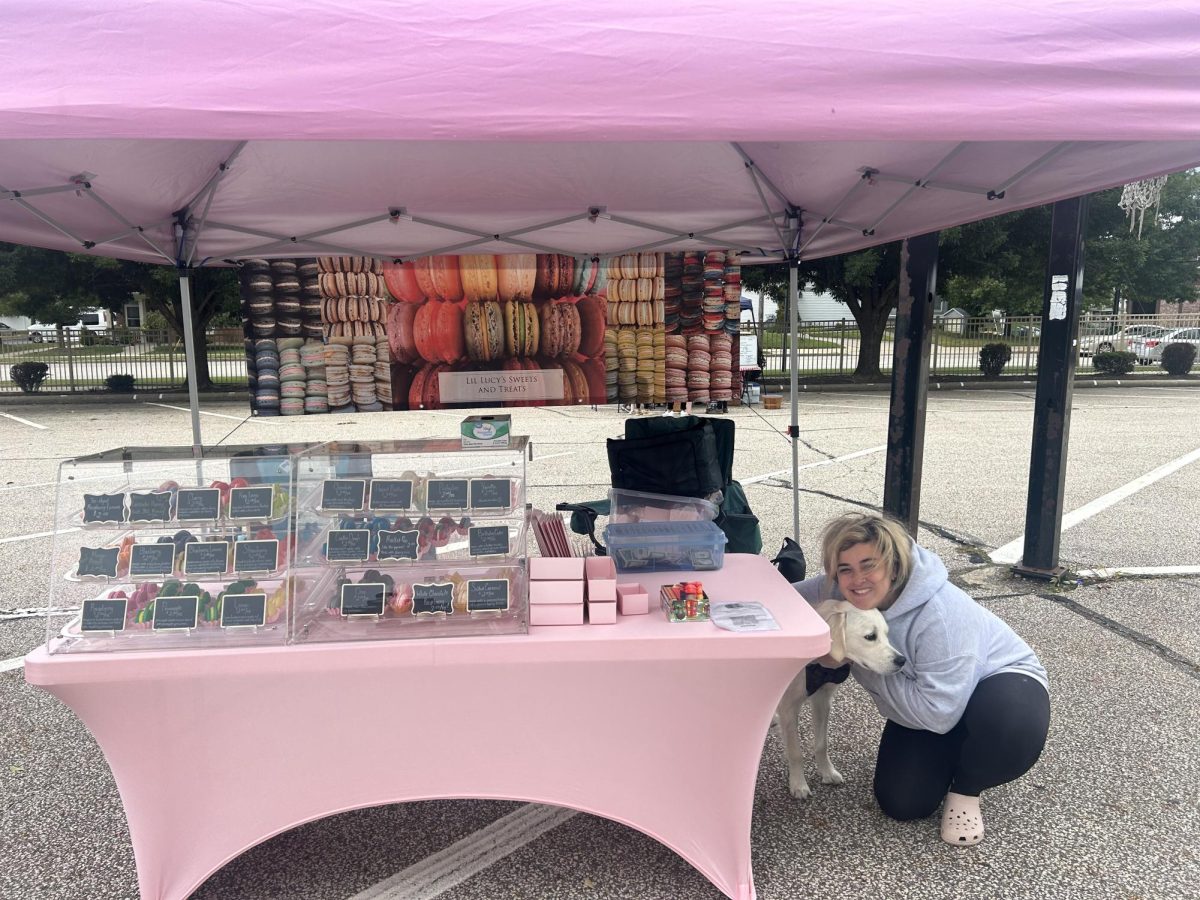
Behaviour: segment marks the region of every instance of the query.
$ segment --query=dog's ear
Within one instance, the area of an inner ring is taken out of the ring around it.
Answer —
[[[832,615],[827,621],[831,636],[831,648],[828,655],[834,662],[841,663],[845,658],[845,638],[846,612],[840,612]]]

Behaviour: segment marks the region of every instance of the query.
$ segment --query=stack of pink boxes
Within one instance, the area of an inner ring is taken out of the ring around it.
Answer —
[[[586,597],[587,620],[592,624],[616,624],[618,611],[623,615],[647,614],[649,610],[648,594],[641,584],[617,584],[615,565],[610,557],[575,558],[571,557],[532,557],[529,561],[530,580],[529,597],[530,625],[579,625],[584,623]]]

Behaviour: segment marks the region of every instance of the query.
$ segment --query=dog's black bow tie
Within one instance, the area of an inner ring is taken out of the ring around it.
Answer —
[[[850,667],[848,663],[837,668],[830,668],[817,663],[811,663],[806,666],[806,690],[809,697],[826,684],[840,684],[846,680],[850,673]]]

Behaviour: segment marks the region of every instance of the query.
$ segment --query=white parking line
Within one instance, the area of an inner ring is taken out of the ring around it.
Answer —
[[[1127,576],[1179,576],[1200,575],[1200,566],[1169,566],[1167,567],[1121,567],[1079,570],[1076,574],[1082,578],[1092,578],[1106,580]]]
[[[1200,459],[1200,447],[1157,468],[1063,516],[1061,527],[1063,532],[1110,507],[1159,480]],[[1024,537],[1022,536],[998,548],[989,555],[993,563],[1006,564],[1015,564],[1022,558],[1024,546]]]
[[[439,852],[352,896],[349,900],[433,900],[576,815],[574,810],[558,807],[527,804]]]
[[[266,421],[272,424],[276,424],[271,417],[236,416],[200,410],[198,414],[229,419],[242,422],[252,419],[256,421]],[[145,405],[148,405],[173,410],[191,413],[189,408],[147,401]]]
[[[48,430],[48,427],[8,413],[0,413],[0,417],[4,417],[36,429],[44,430]]]
[[[81,530],[76,527],[72,527],[58,530],[18,535],[4,538],[0,538],[0,544],[8,543],[53,536],[59,534],[63,534]]]
[[[16,658],[0,661],[0,673],[6,672],[18,669],[23,667],[23,657],[16,657]]]
[[[865,456],[887,450],[886,444],[834,458],[806,464],[799,466],[799,470],[805,470],[829,465]],[[786,474],[790,474],[793,469],[789,468],[756,476],[746,479],[738,479],[743,486],[757,483]]]

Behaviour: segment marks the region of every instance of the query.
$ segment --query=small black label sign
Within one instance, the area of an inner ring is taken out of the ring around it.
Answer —
[[[364,615],[381,616],[384,610],[386,591],[385,585],[381,583],[344,584],[341,589],[340,604],[340,609],[343,616]]]
[[[170,508],[172,495],[169,491],[157,492],[145,493],[130,493],[129,518],[131,522],[165,522],[171,518]]]
[[[234,557],[233,568],[236,573],[268,573],[274,571],[278,566],[278,540],[251,540],[234,543]]]
[[[418,556],[418,546],[419,532],[415,530],[407,531],[402,530],[394,531],[382,530],[378,533],[379,543],[377,557],[380,561],[392,559],[397,560],[416,560]]]
[[[182,522],[191,522],[214,521],[219,517],[220,509],[221,491],[215,488],[203,488],[199,489],[179,489],[177,497],[177,509],[176,518]]]
[[[412,611],[413,615],[453,614],[454,587],[453,583],[432,583],[430,584],[414,584],[413,589],[413,604]]]
[[[509,530],[506,524],[496,526],[476,526],[469,528],[468,536],[469,542],[469,552],[471,556],[507,556],[509,552]]]
[[[432,479],[427,482],[427,508],[431,510],[444,509],[466,509],[468,502],[468,479]]]
[[[128,600],[124,598],[118,599],[87,599],[82,602],[82,615],[80,625],[80,632],[112,632],[124,630]]]
[[[84,494],[84,501],[83,522],[87,524],[94,523],[119,523],[125,520],[125,496],[122,492],[117,494]]]
[[[131,577],[153,577],[170,575],[174,568],[174,561],[176,548],[173,542],[135,544],[131,548],[129,573]]]
[[[509,609],[509,583],[507,579],[483,579],[467,581],[467,608],[469,612],[488,611],[503,611]]]
[[[273,494],[273,487],[246,487],[232,488],[230,494],[230,510],[229,515],[232,519],[265,521],[271,518]]]
[[[408,480],[375,479],[371,484],[369,508],[374,511],[401,511],[409,509],[412,504],[413,482]]]
[[[322,490],[321,509],[328,511],[358,511],[363,509],[366,486],[366,482],[362,480],[324,480]]]
[[[266,618],[266,595],[262,593],[248,593],[246,594],[226,594],[221,601],[221,613],[220,626],[224,628],[239,627],[264,626]]]
[[[366,560],[369,554],[370,531],[365,529],[356,529],[334,530],[328,531],[326,558],[332,562],[354,562]]]
[[[470,480],[470,506],[474,509],[507,509],[511,507],[511,480],[507,478],[482,478]]]
[[[76,574],[80,577],[98,577],[115,578],[117,573],[117,565],[119,548],[93,548],[81,547]]]
[[[183,570],[186,574],[207,575],[225,574],[228,568],[229,542],[225,541],[216,541],[212,542],[193,542],[186,545]]]
[[[199,597],[195,596],[170,596],[156,598],[152,622],[152,629],[157,630],[195,629],[197,622]]]

